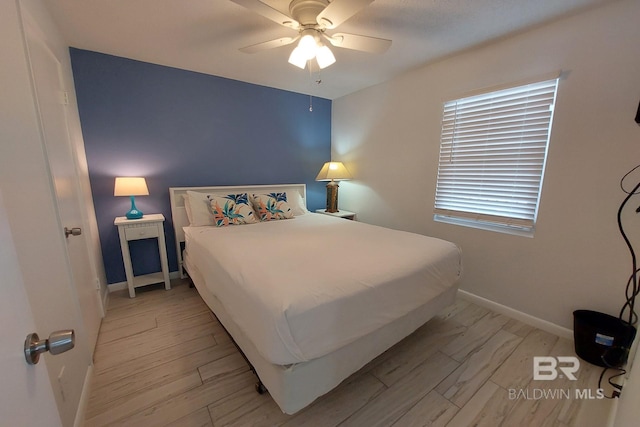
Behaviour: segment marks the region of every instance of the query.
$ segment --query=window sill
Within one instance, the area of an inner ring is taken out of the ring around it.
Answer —
[[[476,220],[459,218],[449,216],[434,214],[433,218],[434,221],[484,230],[532,238],[534,237],[534,228],[528,228],[522,227]]]

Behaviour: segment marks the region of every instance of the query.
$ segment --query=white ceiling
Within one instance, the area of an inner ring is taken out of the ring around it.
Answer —
[[[296,35],[295,31],[277,24],[228,0],[45,0],[47,5],[70,46],[119,56],[327,98],[334,99],[389,79],[410,69],[497,38],[503,37],[588,8],[616,0],[377,0],[341,25],[336,31],[391,39],[394,43],[386,53],[378,55],[331,47],[338,61],[318,74],[292,66],[287,61],[294,44],[254,54],[239,53],[238,48],[277,38]],[[262,0],[273,7],[288,14],[288,0]]]

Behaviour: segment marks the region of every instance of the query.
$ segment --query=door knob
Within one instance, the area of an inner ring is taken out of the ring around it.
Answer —
[[[74,227],[70,229],[66,227],[64,229],[65,236],[67,239],[70,235],[74,236],[78,236],[82,234],[82,231],[80,227]]]
[[[56,355],[67,351],[75,347],[75,332],[72,330],[61,330],[52,332],[48,339],[42,340],[41,341],[37,333],[32,333],[27,336],[24,345],[24,352],[27,363],[31,365],[38,363],[40,354],[49,351],[51,354]]]

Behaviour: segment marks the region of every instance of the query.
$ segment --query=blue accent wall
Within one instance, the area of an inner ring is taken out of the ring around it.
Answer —
[[[143,213],[163,213],[166,219],[165,230],[170,270],[177,271],[176,251],[170,208],[168,187],[177,186],[236,185],[254,184],[307,183],[309,210],[322,207],[325,203],[325,184],[314,180],[323,163],[331,159],[331,100],[313,98],[313,112],[309,112],[309,96],[204,74],[151,64],[89,51],[70,48],[72,66],[92,191],[108,284],[126,281],[117,229],[113,224],[115,216],[124,216],[131,205],[128,197],[113,197],[115,176],[144,176],[151,195],[136,197],[136,205]],[[143,274],[160,269],[155,240],[130,242],[135,274]]]

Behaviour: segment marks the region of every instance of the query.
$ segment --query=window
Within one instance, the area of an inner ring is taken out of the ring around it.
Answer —
[[[533,235],[542,185],[546,155],[550,136],[558,78],[552,79],[445,102],[442,129],[434,215],[434,220],[517,234]]]

